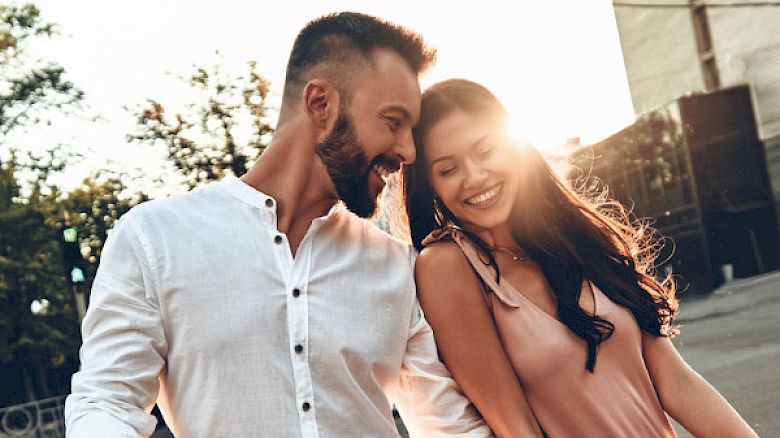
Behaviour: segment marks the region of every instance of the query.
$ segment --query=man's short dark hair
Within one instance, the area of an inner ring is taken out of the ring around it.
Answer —
[[[371,56],[373,49],[386,48],[394,51],[404,59],[412,70],[419,75],[434,63],[436,55],[435,49],[427,47],[421,35],[395,24],[364,14],[352,12],[341,12],[321,17],[310,22],[302,29],[295,40],[287,66],[284,93],[284,99],[295,96],[310,79],[314,68],[323,65],[328,65],[325,71],[326,77],[341,92],[348,91],[343,89],[344,83],[360,65],[371,65]]]

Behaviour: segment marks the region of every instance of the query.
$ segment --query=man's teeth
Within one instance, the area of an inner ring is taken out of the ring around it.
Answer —
[[[477,195],[467,198],[465,202],[471,205],[479,206],[494,198],[500,191],[501,185],[496,185],[491,189],[487,191]]]
[[[387,179],[393,172],[385,167],[378,164],[377,164],[373,166],[373,168],[374,172],[383,179]]]

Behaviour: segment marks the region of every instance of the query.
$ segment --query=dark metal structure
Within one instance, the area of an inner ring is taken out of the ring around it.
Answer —
[[[633,209],[635,216],[653,218],[655,227],[674,243],[666,245],[660,261],[669,256],[666,267],[681,275],[680,286],[689,289],[691,293],[706,293],[721,284],[730,270],[737,279],[780,268],[780,243],[773,197],[768,175],[764,146],[758,138],[749,87],[735,86],[704,94],[695,94],[679,98],[664,107],[640,116],[635,123],[597,144],[578,150],[572,157],[575,165],[604,181],[614,197]]]

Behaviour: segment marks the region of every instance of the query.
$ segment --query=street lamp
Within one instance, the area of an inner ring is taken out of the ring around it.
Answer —
[[[84,260],[81,252],[78,234],[79,231],[77,226],[71,225],[67,210],[63,210],[60,221],[63,227],[62,234],[64,245],[64,258],[67,271],[67,277],[73,291],[75,297],[79,319],[82,320],[86,312],[86,303],[84,293],[80,290],[80,286],[86,281],[84,266]]]
[[[32,314],[38,316],[45,316],[48,312],[50,304],[49,300],[44,298],[40,299],[36,299],[32,301],[30,306]]]

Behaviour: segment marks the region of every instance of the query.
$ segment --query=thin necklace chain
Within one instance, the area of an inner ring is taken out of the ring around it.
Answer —
[[[500,246],[496,246],[492,248],[493,252],[502,252],[506,253],[510,256],[513,261],[518,262],[529,260],[523,253],[511,250],[510,248]]]

